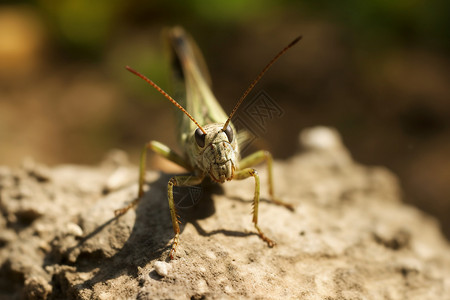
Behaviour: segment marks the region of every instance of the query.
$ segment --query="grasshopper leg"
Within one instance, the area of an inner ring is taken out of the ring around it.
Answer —
[[[235,173],[235,179],[240,180],[250,177],[255,177],[255,191],[253,205],[253,220],[252,220],[260,238],[267,243],[270,248],[276,245],[276,243],[267,237],[261,230],[258,225],[258,210],[260,194],[260,180],[256,170],[251,168],[245,168]]]
[[[180,225],[179,217],[176,212],[176,208],[174,203],[173,192],[173,186],[188,186],[197,185],[201,183],[204,177],[205,176],[199,176],[191,175],[193,176],[185,175],[180,175],[172,177],[169,181],[168,186],[168,199],[170,212],[175,236],[174,237],[170,253],[169,255],[170,259],[173,259],[175,253],[179,242],[179,236],[180,232],[179,223]]]
[[[268,170],[268,180],[269,194],[273,203],[283,206],[292,211],[294,211],[293,205],[285,202],[276,197],[274,192],[273,175],[273,160],[272,156],[270,152],[263,150],[255,152],[244,158],[239,162],[240,168],[243,169],[262,162],[265,161],[267,162]]]
[[[136,206],[142,197],[144,193],[143,186],[144,188],[147,150],[152,150],[157,153],[161,155],[171,161],[189,170],[193,169],[185,162],[185,161],[182,157],[165,145],[156,141],[151,141],[143,147],[140,158],[139,177],[138,194],[137,198],[125,207],[115,210],[115,215],[117,216],[125,214],[128,210]]]

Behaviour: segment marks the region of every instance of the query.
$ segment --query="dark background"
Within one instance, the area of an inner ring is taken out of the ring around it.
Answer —
[[[4,1],[0,5],[0,165],[18,166],[27,155],[49,165],[64,163],[96,164],[110,148],[120,148],[129,153],[133,163],[138,164],[138,154],[144,142],[153,138],[176,148],[172,107],[162,96],[123,68],[130,64],[169,91],[167,68],[160,31],[167,26],[182,25],[194,36],[204,54],[212,75],[214,92],[226,111],[230,110],[247,86],[273,55],[300,33],[304,39],[277,62],[261,81],[250,98],[262,89],[285,111],[281,117],[270,120],[253,147],[270,149],[276,158],[286,158],[297,152],[299,131],[307,126],[324,125],[336,127],[356,160],[364,164],[386,166],[399,176],[404,192],[404,200],[438,217],[446,234],[450,236],[450,50],[450,2],[446,0],[355,1],[273,1],[265,0],[237,1],[177,1],[73,0],[55,1],[38,0],[34,1]]]

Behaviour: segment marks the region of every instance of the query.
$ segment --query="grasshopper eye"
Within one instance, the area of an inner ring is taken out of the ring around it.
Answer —
[[[225,132],[230,143],[233,141],[233,131],[231,127],[229,126],[231,125],[228,125],[224,132]]]
[[[206,134],[204,134],[200,128],[197,128],[195,132],[195,139],[198,146],[202,148],[205,146],[205,142]]]

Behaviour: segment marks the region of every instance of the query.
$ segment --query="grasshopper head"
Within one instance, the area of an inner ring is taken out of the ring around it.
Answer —
[[[222,183],[233,178],[237,165],[237,154],[238,152],[236,138],[235,140],[233,129],[229,124],[225,130],[222,128],[224,124],[210,124],[203,127],[206,133],[206,134],[199,129],[196,130],[194,135],[197,152],[197,166],[205,172],[207,172],[214,181]]]

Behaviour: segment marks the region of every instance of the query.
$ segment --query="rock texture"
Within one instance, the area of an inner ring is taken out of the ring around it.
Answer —
[[[401,192],[396,177],[385,168],[361,166],[355,163],[332,128],[315,128],[304,131],[300,137],[303,151],[286,161],[277,161],[274,166],[276,194],[297,208],[293,212],[264,200],[259,206],[259,225],[264,232],[279,244],[271,249],[257,237],[251,221],[251,202],[254,186],[253,180],[233,181],[220,186],[208,185],[175,190],[182,222],[180,244],[174,260],[169,261],[167,257],[173,232],[166,195],[169,174],[153,171],[147,173],[148,190],[137,208],[118,218],[114,217],[114,211],[132,200],[137,190],[137,167],[130,165],[123,153],[114,152],[99,166],[91,167],[67,165],[48,168],[27,160],[20,169],[0,167],[0,298],[60,299],[64,298],[85,299],[211,299],[234,298],[280,299],[285,298],[318,299],[450,299],[450,247],[439,231],[436,221],[420,211],[401,203]],[[262,198],[267,199],[266,166],[257,166],[261,176]]]

